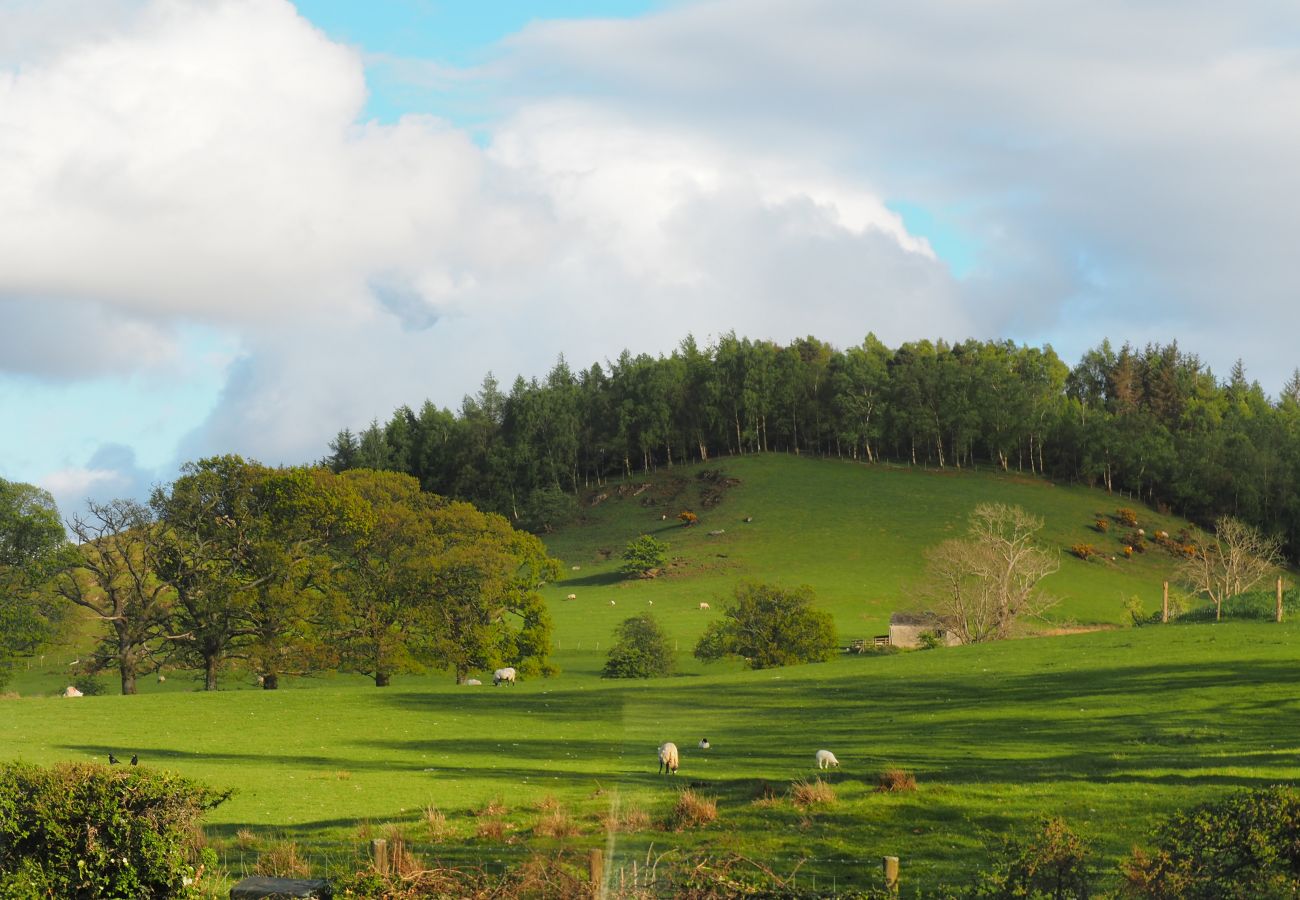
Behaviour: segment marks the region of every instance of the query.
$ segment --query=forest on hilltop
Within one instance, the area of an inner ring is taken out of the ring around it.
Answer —
[[[336,471],[359,467],[400,471],[417,477],[425,490],[463,499],[510,516],[525,528],[542,529],[566,517],[579,489],[607,479],[722,455],[771,451],[948,468],[991,466],[1125,492],[1204,524],[1227,513],[1281,537],[1291,559],[1300,551],[1300,371],[1295,371],[1275,400],[1246,376],[1241,361],[1221,380],[1198,358],[1173,344],[1115,348],[1105,341],[1070,368],[1052,350],[1001,341],[915,341],[891,349],[870,333],[860,345],[840,349],[811,336],[784,344],[738,337],[733,333],[704,348],[689,336],[667,357],[623,352],[616,360],[574,372],[562,356],[544,379],[517,377],[507,394],[489,372],[478,395],[465,397],[458,413],[426,401],[417,411],[406,405],[357,434],[346,428],[338,432],[323,463]]]

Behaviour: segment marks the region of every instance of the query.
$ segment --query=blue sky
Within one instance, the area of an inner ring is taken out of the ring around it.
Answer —
[[[140,495],[198,455],[235,451],[274,464],[318,459],[333,433],[427,399],[454,409],[490,369],[504,382],[545,372],[560,354],[582,367],[622,351],[666,353],[689,331],[702,341],[729,330],[779,341],[807,333],[850,344],[871,330],[891,345],[921,338],[1005,338],[1054,346],[1068,362],[1099,342],[1177,341],[1222,374],[1238,358],[1273,393],[1297,365],[1293,235],[1300,230],[1300,8],[1253,0],[1222,9],[1090,0],[1054,10],[1032,0],[925,0],[894,6],[847,0],[568,0],[553,2],[258,0],[0,0],[0,382],[0,477],[44,484],[69,514],[88,496]]]

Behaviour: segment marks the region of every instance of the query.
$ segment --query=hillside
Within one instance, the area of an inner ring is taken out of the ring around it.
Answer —
[[[1136,595],[1151,611],[1159,608],[1163,580],[1170,577],[1178,561],[1159,546],[1126,560],[1121,552],[1118,526],[1101,535],[1092,524],[1122,506],[1135,508],[1144,529],[1176,532],[1187,523],[1105,491],[1053,484],[1038,478],[999,473],[865,465],[780,454],[723,457],[706,465],[681,466],[586,492],[579,522],[544,538],[550,550],[565,562],[567,579],[548,588],[562,665],[599,666],[598,656],[573,652],[606,641],[621,619],[651,608],[686,651],[739,579],[813,585],[820,604],[833,613],[844,640],[885,633],[891,612],[917,608],[915,590],[924,569],[926,548],[964,532],[968,513],[981,501],[1017,504],[1044,518],[1043,542],[1061,553],[1061,569],[1043,584],[1060,601],[1040,630],[1063,624],[1113,624],[1125,621],[1124,602]],[[671,564],[662,576],[650,580],[626,579],[618,573],[623,545],[643,532],[669,543]],[[1100,555],[1086,563],[1068,551],[1076,543],[1093,543]],[[674,518],[684,508],[699,514],[699,524],[686,529]],[[700,601],[711,602],[711,611],[699,610]]]

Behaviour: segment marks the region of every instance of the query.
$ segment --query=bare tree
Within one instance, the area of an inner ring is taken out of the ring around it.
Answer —
[[[1277,568],[1282,559],[1279,539],[1263,534],[1253,527],[1232,517],[1224,516],[1216,520],[1214,536],[1196,541],[1191,555],[1180,568],[1179,575],[1195,592],[1206,595],[1216,606],[1216,621],[1220,620],[1224,600],[1247,592]]]
[[[1008,638],[1016,622],[1027,616],[1040,615],[1055,602],[1038,590],[1039,581],[1059,568],[1059,559],[1039,546],[1035,538],[1044,522],[1019,507],[1002,504],[981,504],[971,513],[968,537],[944,542],[927,553],[927,580],[924,591],[936,616],[966,644]]]
[[[88,610],[109,626],[109,633],[102,638],[89,667],[91,672],[114,665],[119,670],[122,694],[136,694],[136,678],[147,667],[158,639],[164,635],[168,614],[169,588],[154,575],[151,562],[154,523],[148,509],[134,501],[119,499],[104,504],[89,502],[87,517],[76,516],[69,526],[79,546],[71,563],[59,575],[55,587],[64,598]]]

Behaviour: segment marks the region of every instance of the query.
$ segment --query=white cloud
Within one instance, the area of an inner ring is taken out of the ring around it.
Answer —
[[[56,495],[83,497],[105,486],[114,486],[124,481],[118,472],[108,469],[95,469],[84,467],[70,467],[49,473],[40,480],[40,486]]]
[[[964,323],[950,279],[923,240],[910,236],[864,179],[840,177],[832,168],[671,122],[630,119],[608,105],[570,98],[526,105],[498,125],[486,150],[443,121],[412,115],[391,126],[356,122],[366,98],[361,56],[317,32],[283,0],[156,0],[58,45],[49,41],[34,60],[0,75],[0,247],[11,264],[0,270],[0,314],[30,338],[26,352],[5,354],[9,370],[81,376],[122,364],[177,364],[167,330],[177,323],[207,323],[239,333],[243,350],[215,412],[181,449],[185,457],[232,449],[280,462],[316,457],[333,431],[427,396],[452,405],[491,369],[504,379],[544,370],[562,351],[580,365],[630,349],[653,352],[669,349],[689,330],[702,337],[731,329],[778,339],[806,333],[862,335],[869,327],[901,341],[916,321]],[[68,333],[58,340],[48,324],[57,316],[119,336],[98,350]]]
[[[1299,64],[1294,49],[1300,17],[1289,5],[1258,2],[1225,10],[1103,1],[1049,8],[1024,0],[872,6],[843,0],[710,0],[633,20],[539,24],[505,43],[494,66],[478,73],[408,65],[448,86],[491,87],[509,111],[488,126],[482,146],[444,120],[410,115],[394,125],[358,121],[366,102],[362,52],[333,43],[280,0],[58,1],[58,14],[82,24],[57,32],[39,4],[9,0],[22,40],[0,39],[0,369],[68,379],[133,369],[162,378],[187,364],[175,334],[195,325],[236,335],[240,350],[215,411],[179,450],[183,458],[233,450],[275,462],[316,458],[333,432],[429,396],[451,406],[491,369],[503,380],[543,372],[561,351],[577,366],[629,350],[664,352],[689,331],[702,338],[725,331],[781,339],[809,333],[849,344],[871,329],[891,344],[923,336],[1054,339],[1067,356],[1100,339],[1179,340],[1220,367],[1239,356],[1273,387],[1293,366],[1291,237],[1300,230]],[[982,248],[974,275],[959,282],[883,203],[886,197],[940,210]]]

